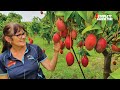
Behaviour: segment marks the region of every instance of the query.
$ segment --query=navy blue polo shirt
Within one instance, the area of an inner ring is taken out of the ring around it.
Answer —
[[[45,77],[40,67],[40,62],[44,61],[44,59],[45,61],[47,57],[45,53],[43,53],[41,48],[38,46],[34,44],[30,44],[26,43],[27,46],[26,51],[22,59],[22,61],[19,60],[13,57],[12,52],[11,54],[10,50],[7,50],[0,55],[0,75],[4,74],[8,74],[9,78],[12,79],[41,79],[45,78]]]

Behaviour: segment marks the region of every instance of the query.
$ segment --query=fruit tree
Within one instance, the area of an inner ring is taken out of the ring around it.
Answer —
[[[117,54],[120,52],[120,48],[119,45],[120,39],[119,35],[120,33],[119,29],[120,23],[120,12],[116,11],[47,11],[46,16],[48,16],[52,26],[53,26],[56,32],[55,33],[53,36],[53,40],[55,43],[59,41],[61,42],[61,48],[60,53],[63,53],[63,49],[66,48],[70,51],[66,54],[66,61],[69,67],[70,66],[74,63],[75,58],[76,59],[81,70],[83,74],[84,78],[85,78],[83,71],[80,65],[81,64],[86,68],[89,63],[89,57],[88,59],[89,51],[90,51],[94,49],[97,53],[102,53],[102,54],[104,57],[104,68],[103,75],[104,79],[106,79],[110,76],[111,70],[111,59],[113,54]],[[80,48],[79,51],[80,53],[78,54],[82,56],[81,61],[80,61],[78,60],[75,52],[73,47],[75,39],[76,41],[77,39],[77,47]],[[100,14],[104,20],[98,20],[99,17],[100,19]],[[110,18],[111,15],[112,20],[104,19],[107,18],[105,17]],[[74,59],[74,55],[75,57]],[[81,63],[79,62],[83,62]]]

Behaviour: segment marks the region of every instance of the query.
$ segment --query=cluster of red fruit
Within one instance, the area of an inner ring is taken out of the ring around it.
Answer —
[[[97,40],[96,36],[94,34],[90,34],[86,37],[85,41],[85,45],[86,49],[90,51],[91,50],[94,48],[95,48],[96,52],[101,53],[104,51],[107,45],[107,41],[102,37]]]
[[[60,47],[61,45],[60,49],[60,53],[63,54],[63,50],[65,46],[69,51],[72,47],[73,45],[73,40],[75,40],[77,36],[77,31],[75,30],[69,30],[64,22],[61,18],[58,18],[56,22],[56,26],[58,30],[58,32],[57,32],[53,35],[53,39],[54,43],[60,42]],[[88,34],[88,36],[86,37],[84,42],[82,41],[79,42],[77,46],[77,47],[81,47],[80,48],[84,46],[85,46],[86,49],[90,51],[91,50],[94,48],[96,51],[96,52],[101,53],[106,49],[107,45],[107,41],[102,37],[98,39],[97,38],[94,34]],[[68,52],[66,56],[66,61],[68,66],[71,66],[74,62],[74,54],[73,56],[72,52]],[[81,59],[82,64],[85,68],[88,64],[88,60],[89,62],[87,55],[84,54]],[[115,45],[112,45],[112,50],[120,51],[120,49],[116,48]],[[65,38],[64,41],[60,38]],[[78,63],[80,63],[79,61]]]
[[[56,26],[58,30],[58,32],[57,32],[53,35],[53,39],[54,43],[56,43],[60,41],[60,47],[61,45],[60,52],[62,55],[64,47],[66,47],[69,51],[73,45],[73,40],[75,40],[77,36],[77,31],[75,30],[70,30],[72,31],[68,30],[68,29],[63,20],[59,18],[58,18],[56,22]],[[97,39],[95,35],[93,34],[89,34],[86,38],[84,42],[84,44],[81,40],[78,44],[78,47],[82,47],[83,45],[87,48],[86,49],[90,51],[91,50],[95,47],[96,51],[99,53],[103,52],[105,49],[107,45],[107,43],[105,39],[104,38],[100,38],[97,42]],[[66,61],[68,66],[71,66],[74,62],[74,54],[73,56],[72,52],[68,52],[66,56]],[[81,61],[83,66],[86,67],[88,64],[88,57],[84,54],[82,57]],[[64,42],[63,40],[62,42],[61,38],[65,38]]]
[[[84,67],[87,67],[89,60],[87,56],[86,55],[85,53],[79,61],[78,59],[78,64],[80,64],[80,61]],[[77,47],[83,48],[81,47],[85,46],[85,43],[82,41],[80,41],[77,45]]]
[[[54,43],[56,43],[60,41],[60,53],[63,54],[63,50],[65,46],[69,51],[73,46],[73,40],[76,40],[77,36],[77,31],[73,29],[74,30],[69,30],[62,19],[58,18],[56,22],[56,26],[58,30],[58,32],[57,32],[53,35],[53,39]],[[67,53],[66,56],[66,61],[68,66],[71,66],[74,62],[74,56],[72,52],[71,51]],[[88,64],[88,57],[85,55],[84,55],[81,60],[83,66],[86,67]],[[81,47],[84,45],[83,42],[80,42],[79,45]],[[64,38],[64,40],[63,42],[61,38]]]
[[[63,50],[65,46],[69,51],[72,47],[73,45],[73,40],[75,40],[77,36],[77,31],[75,30],[70,30],[72,31],[68,30],[68,29],[66,25],[62,19],[58,18],[56,22],[56,26],[58,30],[58,32],[57,32],[53,35],[53,39],[54,43],[60,42],[60,53],[63,54]],[[74,62],[74,54],[73,56],[72,52],[68,52],[66,56],[66,61],[68,66],[71,66]],[[64,41],[61,39],[64,38]]]
[[[81,47],[80,48],[84,46],[85,46],[86,49],[90,51],[94,48],[95,48],[96,52],[101,53],[104,51],[107,45],[107,41],[102,37],[97,40],[96,36],[93,34],[88,34],[88,36],[86,37],[84,42],[82,41],[79,42],[77,46],[77,47]],[[81,60],[83,66],[86,67],[87,66],[89,61],[87,56],[85,55],[84,55]],[[80,63],[80,59],[79,62],[77,63]]]
[[[107,45],[107,41],[102,37],[101,38],[97,40],[95,35],[94,34],[90,34],[86,37],[85,41],[84,46],[85,44],[86,49],[90,51],[91,50],[95,47],[96,52],[101,53],[104,51]],[[120,52],[120,49],[117,45],[117,44],[119,41],[119,38],[118,41],[115,42],[111,45],[111,47],[112,51],[119,52]],[[82,46],[84,44],[80,44],[77,46],[81,46],[80,45]]]

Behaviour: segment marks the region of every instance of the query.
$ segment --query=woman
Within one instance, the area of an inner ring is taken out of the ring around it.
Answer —
[[[24,27],[16,23],[10,23],[4,27],[3,31],[3,35],[2,39],[3,41],[3,45],[2,54],[0,56],[0,79],[44,79],[45,77],[39,65],[41,64],[42,66],[48,70],[49,70],[53,71],[55,68],[57,63],[59,51],[60,49],[60,43],[54,43],[54,52],[52,60],[49,60],[46,55],[47,54],[43,53],[40,47],[34,44],[30,44],[26,43],[25,38],[26,40],[27,32],[24,28]]]

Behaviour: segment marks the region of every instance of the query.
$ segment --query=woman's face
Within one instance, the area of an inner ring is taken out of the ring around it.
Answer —
[[[16,33],[16,34],[12,36],[11,45],[14,46],[12,45],[19,46],[25,46],[26,44],[26,32],[23,30],[19,30],[21,31]]]

